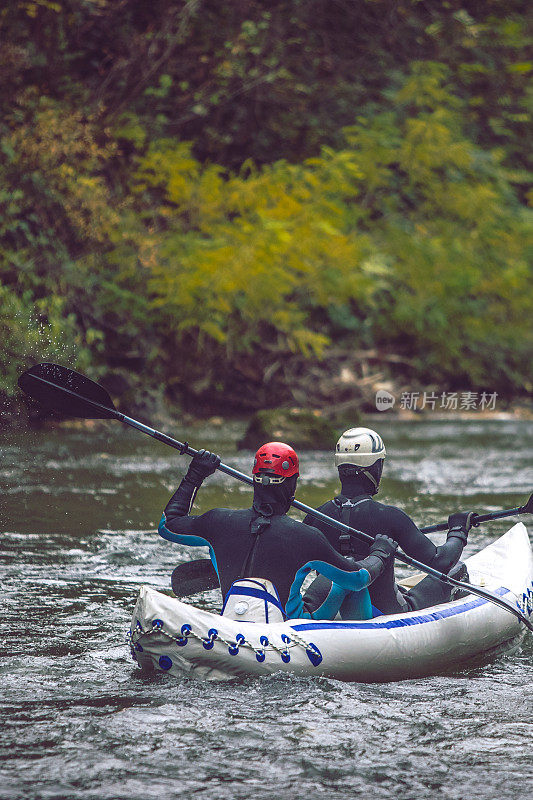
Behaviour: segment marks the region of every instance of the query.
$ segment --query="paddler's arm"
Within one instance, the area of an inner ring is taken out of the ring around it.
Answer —
[[[332,548],[326,560],[311,560],[299,569],[290,590],[286,608],[287,617],[292,618],[333,619],[349,595],[351,605],[350,610],[354,619],[364,619],[372,617],[372,608],[367,588],[380,574],[393,556],[397,548],[397,543],[384,535],[377,535],[366,558],[358,561],[342,557]],[[302,583],[308,573],[313,570],[327,579],[329,587],[326,592],[326,596],[321,599],[313,612],[309,611],[300,594]]]
[[[188,517],[197,493],[204,479],[215,472],[220,462],[220,457],[205,450],[200,450],[192,459],[186,474],[164,510],[158,529],[159,534],[165,539],[182,544],[197,546],[210,545],[206,539],[198,535],[198,527],[205,528],[205,524],[199,523],[206,515],[199,517]]]
[[[446,572],[457,563],[461,555],[464,545],[456,535],[450,535],[446,543],[438,547],[424,534],[420,531],[412,519],[399,508],[375,502],[374,511],[374,530],[383,531],[399,544],[405,553],[442,572]],[[318,528],[335,548],[339,548],[339,530],[308,514],[303,522]],[[329,501],[316,509],[337,520],[341,519],[340,508],[334,503]]]
[[[357,588],[363,588],[370,585],[380,575],[396,551],[398,546],[396,542],[387,536],[378,533],[370,547],[368,556],[359,560],[342,556],[325,540],[322,546],[322,550],[314,560],[319,560],[328,563],[341,570],[353,573],[358,572],[360,576],[353,575],[353,580],[362,585]]]
[[[467,512],[459,512],[449,515],[448,524],[447,540],[444,544],[437,548],[437,554],[430,566],[440,570],[446,572],[459,561],[463,550],[467,543],[468,539],[468,534],[472,527],[475,515],[474,512],[469,511]]]
[[[428,537],[420,531],[411,518],[400,509],[393,506],[382,505],[377,511],[376,522],[381,530],[385,530],[397,541],[404,552],[425,564],[442,572],[446,572],[458,562],[467,541],[467,536],[472,524],[472,512],[463,512],[449,517],[449,529],[446,542],[439,546],[434,545]]]
[[[367,572],[369,576],[367,586],[379,577],[388,563],[393,559],[398,546],[397,542],[385,535],[377,534],[374,540],[370,547],[368,556],[359,560],[348,559],[361,571]]]

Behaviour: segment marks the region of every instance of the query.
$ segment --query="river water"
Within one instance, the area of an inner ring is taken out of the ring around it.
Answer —
[[[450,798],[454,800],[523,800],[532,796],[532,734],[533,636],[528,636],[521,649],[485,664],[430,678],[387,684],[347,684],[327,679],[294,678],[283,674],[221,684],[208,684],[164,674],[143,675],[132,661],[124,639],[140,584],[168,588],[170,571],[178,562],[202,556],[204,551],[166,543],[155,532],[161,512],[189,460],[148,438],[110,422],[94,429],[3,434],[0,458],[1,519],[0,570],[0,690],[2,707],[0,785],[1,800],[118,800],[199,797],[209,800],[315,797],[338,798]],[[378,420],[389,452],[380,499],[402,506],[420,525],[441,521],[453,510],[472,508],[480,512],[521,505],[533,489],[533,426],[529,421],[410,421]],[[250,469],[251,453],[235,450],[241,426],[234,423],[172,432],[176,437],[219,451],[225,462],[245,472]],[[302,453],[299,500],[318,505],[337,490],[330,453]],[[251,491],[219,472],[202,487],[197,504],[200,512],[216,505],[247,506]],[[509,528],[504,519],[471,531],[467,556]],[[217,608],[218,591],[192,598],[206,608]],[[533,530],[531,518],[521,517]]]

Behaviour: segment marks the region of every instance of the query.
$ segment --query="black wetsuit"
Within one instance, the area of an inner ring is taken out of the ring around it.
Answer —
[[[321,512],[352,527],[374,536],[379,533],[394,539],[405,553],[433,568],[446,573],[459,561],[465,543],[461,538],[451,537],[441,546],[437,547],[420,531],[410,517],[398,508],[377,502],[368,494],[369,482],[362,477],[343,481],[341,495],[319,507]],[[407,593],[400,591],[394,579],[394,563],[391,559],[381,574],[369,587],[372,604],[383,613],[399,613],[406,610],[422,608],[449,600],[452,587],[432,577],[427,577]],[[344,542],[338,542],[342,532],[309,514],[303,521],[320,529],[334,548],[342,552],[347,551]],[[318,607],[329,590],[329,583],[320,575],[307,590],[304,600],[311,609]],[[351,535],[351,547],[354,557],[359,560],[368,555],[369,544]]]
[[[209,546],[212,561],[218,574],[224,598],[235,580],[246,577],[266,578],[274,584],[284,608],[296,573],[308,561],[323,561],[346,571],[366,569],[372,579],[383,570],[383,562],[378,556],[368,555],[362,563],[344,558],[316,528],[287,517],[285,513],[289,505],[276,502],[276,492],[270,487],[254,486],[254,504],[251,509],[235,510],[220,508],[213,509],[199,516],[187,516],[198,487],[185,477],[166,507],[159,528],[159,534],[170,541],[193,546]]]

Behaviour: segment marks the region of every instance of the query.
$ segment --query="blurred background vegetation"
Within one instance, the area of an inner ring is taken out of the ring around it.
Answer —
[[[46,358],[76,367],[101,380],[130,406],[153,408],[164,400],[198,412],[240,413],[263,406],[298,403],[318,407],[365,395],[362,387],[386,381],[401,385],[492,391],[510,399],[532,391],[533,326],[531,149],[532,41],[528,3],[515,0],[350,0],[276,0],[221,3],[217,0],[10,0],[0,11],[0,395],[8,408],[20,370]]]

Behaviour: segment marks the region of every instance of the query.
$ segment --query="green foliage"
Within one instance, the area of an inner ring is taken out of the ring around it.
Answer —
[[[185,144],[164,140],[155,143],[140,165],[138,191],[165,191],[159,214],[165,222],[153,236],[154,255],[149,284],[164,327],[175,331],[178,345],[183,330],[198,330],[200,347],[207,348],[209,339],[234,353],[267,341],[278,347],[320,356],[340,322],[345,331],[367,329],[372,344],[387,345],[418,359],[420,375],[426,380],[459,380],[501,388],[527,372],[531,343],[524,321],[533,299],[529,271],[532,225],[531,214],[518,205],[497,154],[481,151],[462,132],[462,102],[447,89],[442,64],[415,64],[410,76],[391,98],[395,110],[379,113],[344,130],[346,147],[338,152],[324,146],[321,155],[294,166],[282,161],[258,170],[248,163],[239,174],[224,175],[217,165],[202,167]],[[334,327],[316,326],[317,311],[326,312]],[[493,374],[496,354],[499,372]]]
[[[51,360],[78,364],[81,369],[86,368],[90,363],[90,353],[82,344],[79,330],[74,315],[65,315],[65,304],[60,297],[52,296],[35,301],[30,292],[26,291],[20,296],[5,286],[0,286],[0,361],[2,368],[0,375],[0,394],[10,397],[15,394],[18,376],[23,369],[27,368],[37,361]]]
[[[317,362],[332,344],[346,352],[365,347],[403,354],[415,365],[415,379],[519,393],[529,385],[532,344],[527,316],[532,305],[530,179],[531,38],[521,0],[432,4],[400,0],[360,0],[351,4],[314,0],[221,4],[212,0],[123,0],[14,0],[0,11],[0,330],[1,394],[13,394],[17,372],[33,360],[53,356],[102,376],[110,370],[141,373],[145,384],[169,386],[178,399],[187,387],[223,398],[245,360],[249,374],[273,374],[281,360],[295,353]]]
[[[533,301],[530,266],[533,240],[533,214],[518,204],[498,153],[482,151],[465,138],[462,129],[462,104],[446,89],[441,65],[427,63],[414,66],[412,74],[394,98],[396,112],[380,114],[346,130],[347,140],[358,153],[360,167],[365,177],[362,201],[373,208],[371,229],[391,269],[387,300],[374,329],[375,340],[391,344],[418,358],[420,374],[427,380],[459,379],[504,390],[520,374],[526,377],[533,344],[526,311]],[[380,209],[385,211],[378,221]]]
[[[168,229],[154,236],[155,252],[149,285],[155,296],[152,304],[163,312],[162,322],[179,332],[192,328],[226,346],[228,352],[249,348],[265,339],[282,348],[320,356],[329,338],[308,325],[312,310],[358,297],[361,303],[374,290],[364,268],[367,237],[350,235],[353,213],[345,201],[354,195],[357,171],[347,158],[333,153],[298,167],[282,161],[258,171],[248,164],[239,175],[222,176],[220,168],[213,165],[203,168],[191,155],[189,146],[164,141],[156,143],[142,162],[139,188],[165,186],[167,203],[160,211]]]
[[[81,366],[89,362],[88,353],[98,337],[84,319],[88,312],[86,292],[90,288],[79,279],[83,268],[80,256],[86,252],[106,252],[119,224],[120,216],[101,172],[116,152],[116,146],[108,141],[92,120],[80,111],[65,108],[48,98],[32,98],[31,114],[6,131],[0,140],[0,147],[4,157],[0,164],[0,203],[3,211],[0,226],[0,266],[3,336],[2,361],[7,365],[1,389],[8,395],[13,393],[15,386],[14,373],[29,360],[53,354]]]

